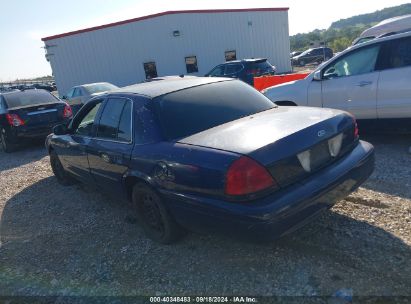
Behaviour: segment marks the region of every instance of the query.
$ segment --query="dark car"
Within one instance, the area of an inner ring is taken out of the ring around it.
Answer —
[[[247,59],[231,61],[221,64],[213,68],[210,72],[205,75],[207,77],[225,77],[236,78],[241,80],[251,85],[254,83],[253,78],[265,75],[275,75],[276,67],[272,65],[268,62],[266,58],[260,58],[258,59]]]
[[[45,138],[52,130],[55,125],[68,122],[72,116],[71,107],[45,90],[28,90],[26,91],[17,91],[0,94],[0,136],[2,147],[5,152],[12,152],[17,146],[17,145],[28,139]]]
[[[57,180],[65,186],[77,180],[91,184],[119,198],[123,196],[131,201],[138,220],[151,238],[159,242],[168,243],[176,239],[184,228],[192,231],[217,232],[263,240],[276,238],[294,230],[353,191],[367,179],[374,169],[373,146],[359,140],[355,120],[350,114],[338,110],[300,107],[278,107],[255,89],[237,80],[199,77],[189,79],[154,81],[119,89],[94,98],[81,108],[68,127],[60,124],[46,140],[52,168]]]
[[[42,89],[46,90],[50,92],[55,91],[55,87],[51,85],[42,83],[36,83],[31,86],[37,89]]]
[[[290,53],[290,58],[292,58],[301,54],[303,52],[301,51],[294,51]]]
[[[333,52],[331,48],[325,47],[318,47],[320,48],[315,48],[309,49],[303,52],[299,55],[292,57],[292,64],[295,65],[303,66],[307,64],[319,64],[323,62],[328,60],[333,57]]]

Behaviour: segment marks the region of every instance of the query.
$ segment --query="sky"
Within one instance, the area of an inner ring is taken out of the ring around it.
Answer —
[[[289,7],[289,25],[290,35],[307,32],[317,29],[327,29],[333,21],[406,3],[410,1],[394,0],[313,0],[308,1],[300,0],[161,0],[72,0],[68,1],[56,0],[0,0],[1,13],[0,22],[0,82],[48,75],[52,73],[49,63],[45,60],[42,37],[133,18],[150,14],[171,10],[208,9],[272,7]]]

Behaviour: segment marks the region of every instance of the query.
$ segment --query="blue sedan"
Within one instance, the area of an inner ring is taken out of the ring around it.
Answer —
[[[69,125],[57,125],[46,141],[54,174],[61,184],[68,185],[78,181],[94,185],[118,197],[122,195],[131,201],[136,216],[149,238],[162,243],[171,243],[179,238],[183,231],[220,232],[230,235],[262,240],[278,238],[297,229],[359,187],[370,175],[374,168],[373,145],[359,140],[355,119],[346,112],[329,109],[297,107],[278,107],[258,91],[238,80],[200,77],[175,79],[139,84],[119,89],[94,98],[81,108]]]

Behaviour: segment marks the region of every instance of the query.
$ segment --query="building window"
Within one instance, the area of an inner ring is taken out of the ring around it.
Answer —
[[[158,77],[157,73],[156,66],[155,62],[146,62],[148,63],[144,63],[144,68],[146,79],[150,79]]]
[[[198,72],[198,68],[196,56],[192,56],[188,57],[185,57],[185,60],[187,73],[193,73]]]
[[[232,51],[226,51],[225,54],[225,60],[227,61],[231,61],[236,60],[236,51],[234,50],[230,50]]]

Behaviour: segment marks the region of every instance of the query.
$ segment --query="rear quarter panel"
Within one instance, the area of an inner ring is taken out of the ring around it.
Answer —
[[[142,179],[154,187],[175,192],[195,193],[205,195],[203,196],[218,197],[224,195],[225,172],[229,166],[239,155],[234,153],[213,149],[171,142],[160,142],[151,144],[139,145],[135,147],[131,158],[130,169],[127,176],[134,176]]]

